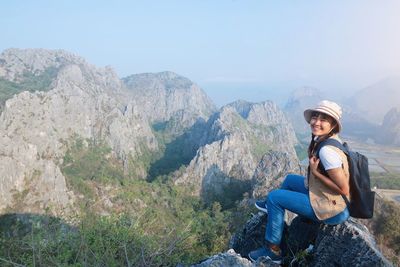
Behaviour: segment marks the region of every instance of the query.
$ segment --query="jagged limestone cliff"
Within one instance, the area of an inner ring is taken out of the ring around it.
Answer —
[[[0,117],[0,151],[1,159],[0,176],[2,180],[0,193],[2,201],[0,208],[3,212],[18,204],[24,212],[43,212],[46,208],[54,212],[61,213],[70,208],[74,200],[74,194],[67,189],[65,179],[59,168],[69,142],[77,136],[84,139],[105,142],[127,164],[128,158],[140,156],[144,147],[149,150],[157,150],[157,142],[146,120],[139,114],[134,106],[122,102],[121,97],[124,93],[123,85],[115,73],[109,69],[99,69],[86,63],[83,59],[63,51],[33,50],[22,50],[10,49],[1,54],[1,72],[2,78],[19,85],[22,75],[39,75],[48,68],[58,69],[47,90],[30,92],[24,91],[15,95],[5,103],[4,110]],[[138,174],[145,177],[145,170],[139,166]],[[29,84],[25,84],[25,89],[29,89]],[[30,203],[23,206],[19,203]]]
[[[76,55],[60,50],[28,49],[8,49],[0,57],[0,73],[3,87],[18,88],[4,98],[4,109],[0,118],[0,132],[4,137],[0,145],[2,161],[6,163],[0,167],[3,181],[0,193],[4,200],[0,208],[4,210],[18,205],[26,212],[39,212],[46,208],[56,211],[62,211],[74,205],[74,192],[69,191],[60,168],[65,154],[74,138],[80,138],[109,146],[114,156],[121,160],[126,172],[133,163],[137,178],[148,177],[149,162],[141,164],[141,157],[157,153],[163,150],[153,131],[164,134],[165,155],[158,162],[158,169],[170,163],[168,152],[169,144],[176,142],[173,150],[183,155],[183,163],[188,162],[189,166],[177,174],[176,183],[195,185],[197,192],[202,194],[217,193],[229,188],[239,195],[252,189],[254,185],[260,186],[260,177],[252,177],[264,154],[282,152],[293,162],[297,160],[293,147],[296,141],[292,128],[280,110],[271,102],[255,104],[239,101],[226,106],[209,118],[216,108],[200,88],[189,80],[171,72],[132,75],[121,81],[110,68],[97,68]],[[149,170],[152,176],[161,173],[156,167]],[[32,83],[44,77],[46,83]],[[19,205],[29,201],[38,205]],[[42,76],[50,70],[50,75]]]
[[[76,195],[67,186],[66,180],[60,169],[65,153],[76,138],[109,146],[112,150],[112,155],[121,161],[126,172],[132,167],[137,178],[147,178],[150,156],[161,149],[151,127],[153,122],[167,122],[171,132],[181,132],[199,119],[206,120],[208,115],[214,110],[214,106],[201,89],[185,78],[169,72],[158,74],[146,74],[124,80],[130,86],[129,90],[112,69],[95,67],[76,55],[60,50],[28,49],[10,49],[3,52],[0,57],[0,88],[3,106],[0,118],[0,133],[3,137],[0,141],[0,175],[1,179],[0,196],[3,200],[0,206],[0,211],[13,210],[11,211],[43,213],[46,209],[57,215],[72,212]]]
[[[206,200],[222,194],[225,190],[232,193],[236,191],[237,197],[246,192],[251,192],[253,187],[257,183],[257,178],[253,178],[255,171],[265,153],[284,152],[289,161],[294,162],[298,161],[295,153],[294,146],[297,141],[293,129],[281,110],[272,102],[264,102],[255,104],[242,101],[238,101],[221,108],[221,110],[212,116],[207,123],[202,136],[198,138],[200,144],[196,155],[185,170],[177,174],[176,183],[194,186],[196,192]]]
[[[162,72],[158,73],[151,73],[135,74],[122,79],[125,84],[133,96],[132,101],[149,120],[152,124],[162,122],[169,123],[169,131],[175,135],[182,134],[184,130],[190,127],[199,119],[207,120],[210,115],[216,111],[216,107],[202,89],[188,79],[173,72]]]

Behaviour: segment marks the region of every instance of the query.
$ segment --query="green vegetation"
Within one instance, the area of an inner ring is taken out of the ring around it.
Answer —
[[[151,182],[130,177],[131,171],[124,172],[122,163],[116,159],[109,147],[103,144],[96,144],[90,141],[77,138],[73,141],[64,158],[61,170],[67,179],[68,188],[82,195],[76,199],[80,208],[79,216],[68,219],[73,225],[56,218],[36,215],[29,219],[24,219],[23,223],[0,216],[0,266],[173,266],[179,263],[187,264],[197,262],[209,256],[226,250],[230,236],[246,219],[250,209],[240,208],[223,209],[219,202],[204,203],[199,197],[194,197],[190,188],[177,186],[170,182],[171,178],[166,175],[160,176]],[[104,205],[104,198],[108,198],[110,205]]]
[[[296,154],[299,160],[302,161],[307,158],[308,158],[308,151],[307,153],[308,148],[303,144],[296,144],[295,147]]]
[[[139,149],[141,152],[140,156],[133,158],[130,154],[129,158],[128,165],[129,178],[142,178],[143,174],[142,173],[138,173],[138,170],[144,170],[148,172],[155,160],[159,157],[159,153],[151,151],[145,144],[144,146],[144,141],[139,145]]]
[[[253,156],[254,156],[256,160],[261,160],[261,159],[271,148],[267,143],[267,142],[260,140],[260,138],[254,134],[250,132],[248,136],[249,136],[249,140],[251,145],[251,152]],[[269,131],[272,129],[265,129],[265,131]]]
[[[187,144],[188,135],[184,134],[179,136],[174,136],[176,135],[172,133],[171,126],[173,129],[173,125],[177,123],[176,121],[172,120],[168,122],[157,123],[153,125],[153,131],[157,139],[160,149],[160,151],[156,154],[152,155],[151,165],[148,171],[148,180],[151,181],[155,179],[159,176],[166,175],[172,172],[177,170],[181,167],[188,164],[195,154],[195,149],[190,149]]]
[[[9,81],[3,78],[0,78],[0,106],[2,110],[2,108],[7,99],[11,98],[14,95],[24,91],[34,92],[35,91],[47,91],[50,89],[50,85],[56,76],[59,68],[50,67],[38,75],[36,75],[30,72],[24,72],[19,82],[15,82]]]
[[[308,158],[308,152],[309,140],[306,140],[309,138],[309,134],[302,134],[296,133],[296,136],[299,141],[299,142],[296,146],[295,144],[295,149],[298,159],[301,161],[307,158]]]
[[[249,128],[244,125],[241,125],[242,129],[247,129],[246,134],[248,136],[251,146],[251,152],[253,156],[257,160],[261,160],[262,156],[264,156],[268,151],[272,149],[272,148],[263,138],[266,134],[271,132],[276,136],[277,128],[272,126],[268,126],[252,123],[250,123],[246,121],[240,117],[240,119],[244,121],[241,123],[247,123],[251,127]]]
[[[208,191],[203,193],[203,199],[204,199],[212,203],[215,202],[220,203],[220,204],[224,210],[234,209],[237,205],[239,201],[243,199],[243,196],[249,193],[251,189],[251,182],[247,181],[242,181],[230,178],[228,183],[222,185],[218,191]]]
[[[138,215],[124,214],[105,216],[100,217],[94,214],[87,214],[76,227],[68,226],[60,220],[46,217],[42,218],[35,218],[28,223],[13,223],[13,229],[3,227],[0,239],[0,256],[1,266],[54,266],[174,266],[178,263],[192,263],[198,261],[207,256],[225,249],[228,232],[228,226],[225,213],[221,212],[219,204],[215,204],[208,209],[195,211],[175,220],[179,223],[166,222],[166,218],[160,218],[158,213],[160,209],[147,209]],[[194,216],[188,219],[189,214]]]
[[[90,181],[98,182],[106,184],[113,184],[118,183],[123,184],[124,176],[122,165],[120,162],[111,156],[111,148],[103,144],[96,145],[90,141],[85,141],[81,139],[76,139],[71,146],[71,148],[66,152],[61,170],[68,179],[68,184],[73,190],[89,197],[93,197],[93,191],[90,185]]]
[[[389,248],[394,251],[392,257],[385,249],[381,250],[387,253],[384,253],[389,257],[391,261],[396,264],[400,264],[400,257],[397,255],[400,255],[400,206],[396,203],[389,201],[383,201],[380,210],[376,210],[376,215],[373,221],[373,229],[379,245],[384,247]]]
[[[370,173],[371,181],[371,187],[375,187],[375,186],[380,189],[387,189],[400,190],[400,174],[398,173],[376,173],[372,172]]]

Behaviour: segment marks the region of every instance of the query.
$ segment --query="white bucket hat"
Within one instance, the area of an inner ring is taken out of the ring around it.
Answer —
[[[319,112],[328,115],[334,119],[337,123],[339,128],[339,133],[342,129],[342,126],[340,121],[342,113],[342,110],[340,106],[336,103],[331,101],[326,100],[322,100],[324,101],[319,102],[317,107],[313,109],[308,109],[304,111],[304,117],[307,122],[310,123],[311,117],[313,112]]]

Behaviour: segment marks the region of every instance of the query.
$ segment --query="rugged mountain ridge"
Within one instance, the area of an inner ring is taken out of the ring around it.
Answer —
[[[11,48],[6,50],[1,54],[0,61],[0,77],[3,77],[8,80],[15,81],[22,81],[24,73],[31,73],[37,76],[44,72],[47,69],[51,67],[58,69],[61,67],[72,63],[76,65],[87,65],[84,59],[78,56],[63,50],[30,49],[21,49]]]
[[[47,92],[41,92],[37,91],[32,93],[25,91],[16,95],[5,103],[5,107],[0,117],[0,133],[3,137],[0,142],[2,188],[0,193],[3,200],[0,207],[3,211],[16,205],[15,201],[21,202],[38,203],[38,205],[22,205],[24,212],[41,212],[45,208],[49,208],[54,212],[69,209],[74,201],[74,194],[67,189],[65,178],[62,174],[59,167],[71,139],[77,136],[81,138],[105,143],[112,147],[116,154],[127,163],[129,155],[136,156],[141,154],[139,143],[145,143],[148,150],[156,150],[157,142],[148,125],[131,104],[124,105],[117,96],[123,94],[123,86],[116,74],[108,69],[98,69],[86,63],[81,59],[62,51],[30,50],[7,50],[2,55],[1,73],[5,74],[4,78],[17,81],[20,74],[30,72],[34,75],[47,68],[56,66],[58,71]],[[143,173],[139,166],[138,174]]]
[[[0,206],[2,212],[19,207],[19,212],[31,212],[40,213],[47,209],[55,215],[72,212],[76,197],[68,188],[66,180],[60,169],[65,153],[75,138],[79,138],[111,147],[113,155],[121,161],[126,172],[133,165],[136,177],[144,179],[147,175],[147,167],[140,157],[159,151],[159,143],[153,132],[149,119],[154,118],[159,120],[186,119],[188,127],[200,118],[204,118],[213,111],[213,106],[201,90],[188,80],[173,73],[154,74],[163,77],[158,84],[161,89],[156,92],[151,88],[135,88],[141,92],[147,91],[153,94],[166,90],[173,101],[173,107],[165,106],[165,110],[156,110],[151,113],[144,107],[138,106],[139,93],[128,89],[111,68],[98,68],[89,64],[82,58],[61,50],[27,49],[9,49],[0,54],[0,66],[1,90],[8,90],[11,84],[15,89],[24,82],[21,92],[17,91],[7,97],[0,118],[0,133],[3,137],[0,141],[0,155],[1,159],[0,174],[2,178],[0,195],[3,200]],[[53,69],[51,79],[47,82],[48,88],[31,89],[32,84],[25,82],[28,76],[30,83],[49,69]],[[194,90],[203,97],[196,100],[202,109],[192,106],[190,110],[185,110],[186,106],[196,104],[186,100]],[[178,81],[176,91],[173,84]],[[160,96],[158,101],[166,103]],[[22,203],[36,203],[28,206]],[[184,128],[180,126],[176,132]]]
[[[294,147],[297,142],[293,129],[281,110],[273,103],[269,101],[258,103],[251,103],[243,101],[238,101],[223,107],[210,118],[203,134],[199,139],[200,145],[196,155],[185,169],[176,175],[176,183],[194,186],[196,193],[208,199],[221,195],[227,187],[236,192],[237,197],[245,192],[251,192],[257,182],[254,174],[264,155],[268,153],[285,153],[289,161],[298,162]]]
[[[175,125],[171,131],[177,135],[182,134],[184,130],[189,128],[199,119],[207,120],[210,115],[216,111],[216,108],[208,96],[198,86],[188,79],[172,72],[168,72],[138,74],[132,75],[122,79],[124,83],[133,96],[132,103],[141,109],[141,111],[151,123],[174,121],[179,121],[179,126]]]

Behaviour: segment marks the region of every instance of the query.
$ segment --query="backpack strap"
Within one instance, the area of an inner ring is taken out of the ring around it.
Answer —
[[[321,143],[317,144],[316,153],[315,153],[319,158],[319,152],[322,148],[324,146],[328,145],[336,147],[343,151],[346,155],[349,155],[349,151],[347,145],[342,144],[341,142],[336,139],[332,138],[328,138],[328,139],[322,141]]]

